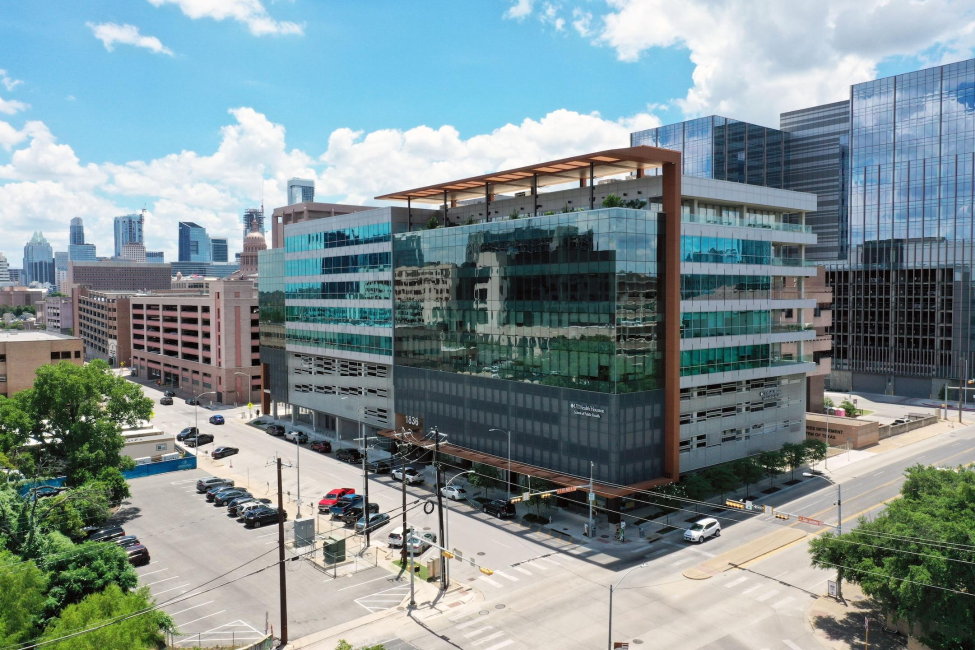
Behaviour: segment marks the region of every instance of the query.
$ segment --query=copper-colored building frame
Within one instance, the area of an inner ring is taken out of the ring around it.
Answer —
[[[447,208],[456,206],[457,201],[484,197],[489,204],[495,195],[528,192],[535,197],[539,188],[572,183],[590,187],[590,208],[595,208],[594,186],[597,178],[633,172],[638,178],[643,177],[647,169],[662,169],[662,205],[665,214],[660,288],[663,296],[664,331],[663,335],[664,445],[664,476],[630,486],[634,490],[679,480],[680,346],[680,240],[681,218],[681,155],[679,151],[645,146],[638,146],[596,152],[377,196],[377,200],[431,203]],[[485,454],[479,454],[479,461],[505,468],[507,460]],[[621,496],[619,489],[604,485],[603,490],[607,495]]]

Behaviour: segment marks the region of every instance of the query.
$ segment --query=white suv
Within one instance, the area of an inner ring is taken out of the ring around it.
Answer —
[[[713,518],[703,518],[694,523],[690,528],[686,530],[683,537],[686,541],[699,543],[703,543],[706,538],[713,537],[719,537],[721,532],[720,522]]]
[[[250,510],[267,505],[260,501],[255,500],[255,501],[246,503],[244,506],[238,509],[237,518],[242,520]]]

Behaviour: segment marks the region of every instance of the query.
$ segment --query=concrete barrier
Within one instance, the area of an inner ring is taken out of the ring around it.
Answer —
[[[937,416],[932,415],[921,418],[914,419],[902,424],[894,425],[883,425],[879,427],[879,439],[884,439],[905,433],[937,423],[938,419]]]

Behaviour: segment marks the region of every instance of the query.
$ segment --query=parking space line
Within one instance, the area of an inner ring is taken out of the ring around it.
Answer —
[[[175,579],[176,579],[180,576],[176,575],[178,576],[174,576],[153,582],[144,584],[143,586],[149,587],[163,582],[168,581]]]
[[[204,616],[194,620],[183,623],[180,625],[188,625],[210,617],[218,615],[223,613],[228,610],[220,610],[220,611]]]
[[[391,579],[391,575],[381,576],[381,577],[370,580],[337,590],[337,591],[341,591],[350,589],[366,584],[380,580],[387,579]]]
[[[162,594],[182,588],[183,588],[190,585],[190,583],[186,583],[177,587],[176,587],[161,591],[153,593],[152,595],[154,596],[158,596]]]
[[[198,607],[200,607],[214,602],[212,599],[211,601],[207,601],[203,603],[189,607],[174,613],[168,614],[172,617],[177,616],[177,615]]]
[[[140,578],[143,577],[157,573],[167,570],[168,569],[164,568],[158,570],[140,574]]]

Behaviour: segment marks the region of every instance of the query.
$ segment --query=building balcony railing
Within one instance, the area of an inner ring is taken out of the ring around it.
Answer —
[[[780,323],[771,325],[771,333],[777,333],[800,332],[808,331],[814,329],[814,325],[811,323]]]
[[[682,222],[715,225],[757,228],[787,232],[812,233],[812,226],[780,222],[767,222],[762,220],[750,218],[741,218],[703,215],[691,213],[683,213],[681,218]]]

